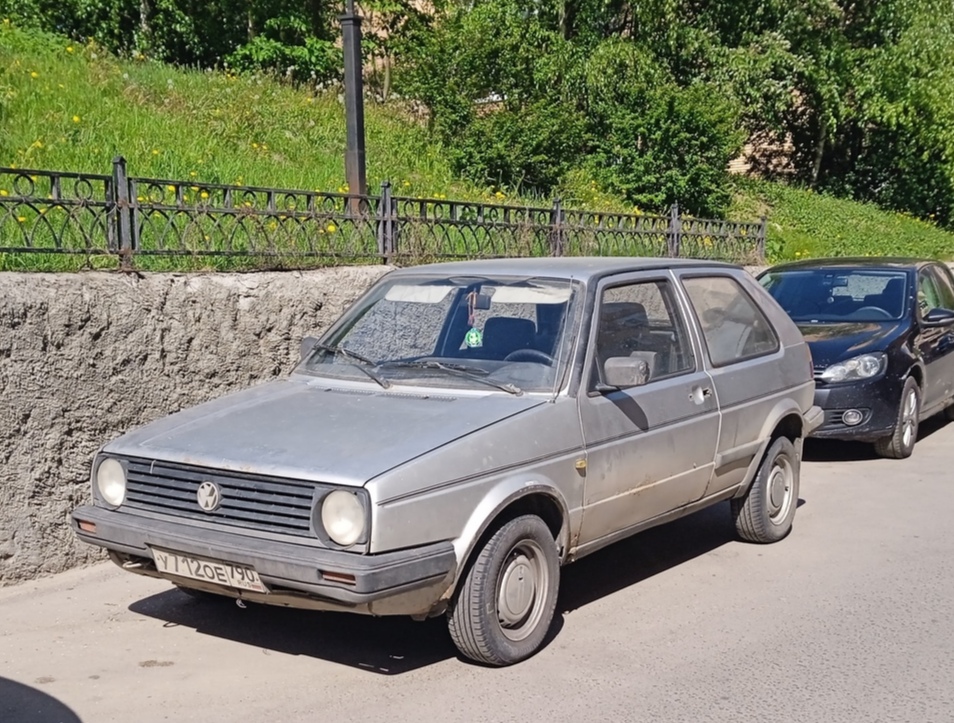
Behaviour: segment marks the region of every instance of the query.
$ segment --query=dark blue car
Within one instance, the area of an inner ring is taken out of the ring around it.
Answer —
[[[809,260],[776,266],[760,274],[759,281],[798,325],[811,349],[816,383],[815,404],[824,409],[825,421],[811,436],[872,442],[880,456],[904,459],[913,453],[920,421],[941,411],[954,420],[954,305],[954,278],[946,265],[928,260],[871,258],[844,259]]]

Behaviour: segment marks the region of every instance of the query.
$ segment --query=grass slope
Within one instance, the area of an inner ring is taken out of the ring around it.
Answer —
[[[0,18],[0,166],[74,171],[109,174],[112,157],[125,155],[130,175],[218,183],[344,192],[344,110],[336,94],[313,96],[266,78],[182,70],[145,60],[118,60],[93,43],[82,45],[54,36],[20,29]],[[767,248],[770,261],[833,255],[912,255],[954,258],[954,234],[907,216],[880,211],[873,206],[828,197],[776,184],[742,180],[729,217],[748,220],[765,214],[769,219]],[[499,189],[481,189],[454,176],[439,143],[395,106],[366,105],[367,173],[372,194],[383,180],[391,180],[398,194],[499,201],[508,195]],[[592,180],[576,174],[562,192],[567,207],[611,211],[628,210],[626,202],[601,192]],[[88,261],[36,256],[32,258],[3,256],[0,269],[67,269],[85,265]],[[195,268],[195,260],[178,260],[179,268]],[[547,201],[525,198],[512,202],[540,204]],[[112,258],[100,262],[115,268]]]
[[[800,258],[838,256],[920,256],[949,260],[954,258],[954,234],[929,223],[902,213],[886,212],[872,205],[854,202],[774,183],[747,180],[739,182],[739,190],[732,212],[742,217],[750,217],[764,214],[768,217],[767,252],[770,261],[790,260]]]

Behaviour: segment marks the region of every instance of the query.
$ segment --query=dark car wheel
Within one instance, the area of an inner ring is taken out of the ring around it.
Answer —
[[[758,543],[772,543],[784,538],[791,530],[797,506],[800,468],[798,455],[792,441],[785,437],[779,437],[772,442],[761,463],[753,483],[744,497],[731,500],[731,510],[737,532],[743,540]]]
[[[920,409],[920,389],[915,379],[909,377],[905,382],[902,392],[898,410],[897,420],[893,434],[875,442],[875,449],[878,455],[886,458],[903,459],[912,455],[917,438]]]
[[[461,585],[454,605],[448,613],[448,626],[453,641],[462,654],[475,661],[498,666],[508,665],[527,658],[540,648],[550,627],[556,604],[560,569],[557,548],[552,534],[544,522],[534,515],[524,515],[505,524],[497,530],[482,548]]]

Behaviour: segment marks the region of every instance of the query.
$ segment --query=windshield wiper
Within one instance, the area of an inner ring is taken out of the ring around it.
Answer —
[[[415,361],[396,361],[382,362],[378,368],[412,368],[444,371],[452,375],[465,378],[485,384],[518,396],[523,394],[523,390],[513,384],[497,382],[483,377],[488,373],[482,369],[464,365],[444,363],[432,360],[419,360]]]
[[[383,388],[387,389],[391,387],[391,383],[376,373],[372,368],[377,366],[377,362],[365,356],[353,351],[339,345],[332,346],[320,343],[316,343],[314,347],[336,355],[339,354],[351,360],[361,362],[361,364],[351,364],[361,371]]]

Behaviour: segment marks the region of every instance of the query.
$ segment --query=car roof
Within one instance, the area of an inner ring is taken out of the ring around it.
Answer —
[[[775,265],[768,271],[787,270],[794,270],[802,268],[836,268],[840,269],[853,268],[908,270],[919,269],[926,265],[938,263],[932,259],[899,257],[843,257],[841,258],[825,258],[807,259]]]
[[[447,275],[528,276],[574,279],[587,281],[611,274],[649,270],[699,268],[737,269],[739,266],[722,262],[696,259],[683,259],[640,257],[584,257],[525,257],[436,263],[402,268],[392,273],[403,275],[425,273]]]

